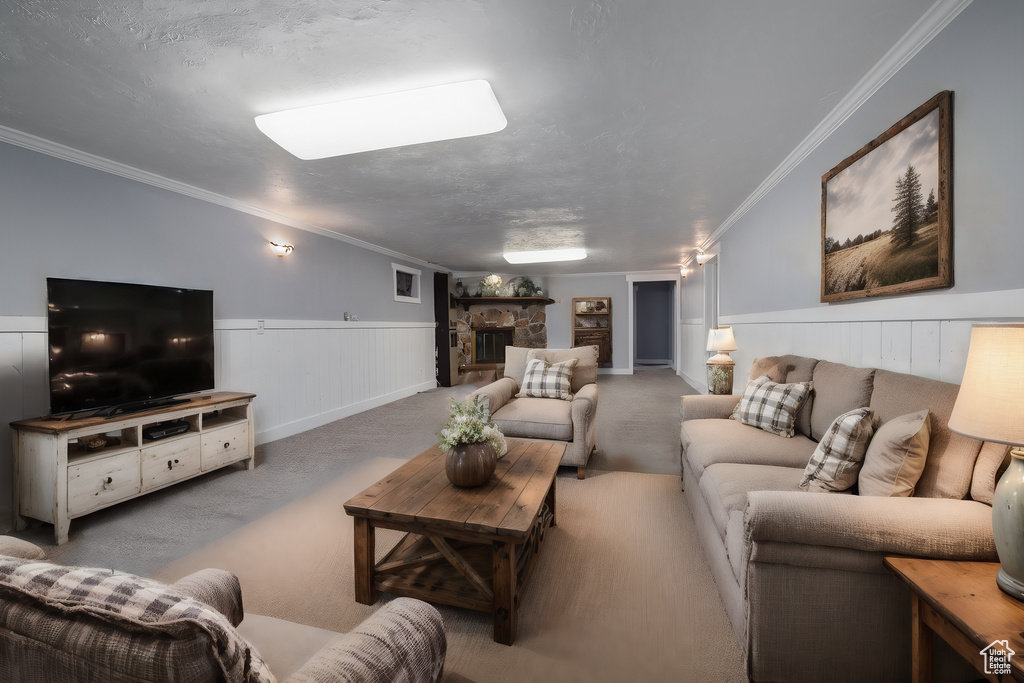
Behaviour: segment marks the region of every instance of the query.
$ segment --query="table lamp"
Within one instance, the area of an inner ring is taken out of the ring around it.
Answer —
[[[1005,325],[977,324],[972,326],[969,351],[963,379],[948,425],[952,431],[975,439],[1011,445],[1011,462],[996,486],[993,505],[993,535],[1001,565],[996,582],[1004,592],[1018,600],[1024,601],[1024,324]]]
[[[731,326],[722,328],[710,328],[708,335],[707,351],[713,351],[717,354],[707,359],[707,382],[710,394],[732,394],[735,361],[729,356],[729,352],[738,350]]]

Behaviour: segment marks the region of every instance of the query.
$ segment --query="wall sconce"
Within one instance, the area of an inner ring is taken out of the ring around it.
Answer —
[[[680,266],[680,276],[684,279],[685,279],[689,271],[685,266]]]
[[[701,248],[697,250],[696,260],[699,266],[703,266],[707,261],[713,258],[714,254],[705,253]]]
[[[270,241],[271,249],[276,256],[283,257],[293,252],[294,248],[292,245],[284,243],[279,243]]]

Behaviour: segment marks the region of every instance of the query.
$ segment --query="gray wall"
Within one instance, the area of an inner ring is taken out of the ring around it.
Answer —
[[[46,309],[45,278],[49,276],[133,282],[213,289],[216,319],[256,318],[298,320],[341,320],[345,311],[356,313],[361,320],[404,321],[432,321],[432,272],[423,268],[421,305],[393,302],[391,262],[399,260],[335,240],[13,146],[0,143],[0,202],[5,246],[0,251],[0,316],[44,316]],[[267,245],[270,239],[287,241],[295,246],[295,252],[284,258],[273,257]]]
[[[995,291],[1024,287],[1024,268],[1019,267],[1024,244],[1019,198],[1023,183],[1024,135],[1020,132],[1024,102],[1024,4],[1018,0],[987,0],[972,3],[732,228],[721,239],[721,314],[726,315],[805,308],[847,307],[854,318],[861,303],[819,304],[821,176],[938,92],[946,89],[954,91],[954,288],[904,296],[910,319],[915,299],[963,293]],[[750,273],[757,272],[757,284],[752,286]]]
[[[673,357],[672,346],[673,336],[672,331],[674,296],[674,283],[669,281],[656,281],[634,283],[635,299],[635,361],[671,361]]]
[[[547,306],[548,348],[567,348],[571,346],[571,306],[573,297],[610,297],[612,310],[612,368],[625,370],[629,367],[628,320],[628,297],[630,293],[625,275],[618,274],[584,276],[548,276],[544,278],[547,285],[547,295],[557,303]]]

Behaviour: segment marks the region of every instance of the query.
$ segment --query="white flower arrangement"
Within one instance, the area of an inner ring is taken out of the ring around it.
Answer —
[[[460,403],[452,399],[450,418],[439,433],[441,450],[446,451],[461,443],[474,443],[489,442],[500,459],[507,451],[507,444],[504,436],[494,423],[490,422],[489,399],[485,396],[480,396],[475,399],[468,399]]]

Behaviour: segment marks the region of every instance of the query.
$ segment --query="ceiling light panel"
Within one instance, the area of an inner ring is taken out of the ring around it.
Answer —
[[[257,127],[276,143],[300,159],[310,160],[435,141],[468,137],[496,132],[506,128],[507,121],[488,82],[484,80],[469,81],[318,105],[257,116],[255,120]]]
[[[531,251],[506,252],[503,254],[506,261],[512,264],[520,264],[546,262],[567,261],[580,260],[585,259],[587,255],[585,250],[581,248],[568,248],[562,249]]]

